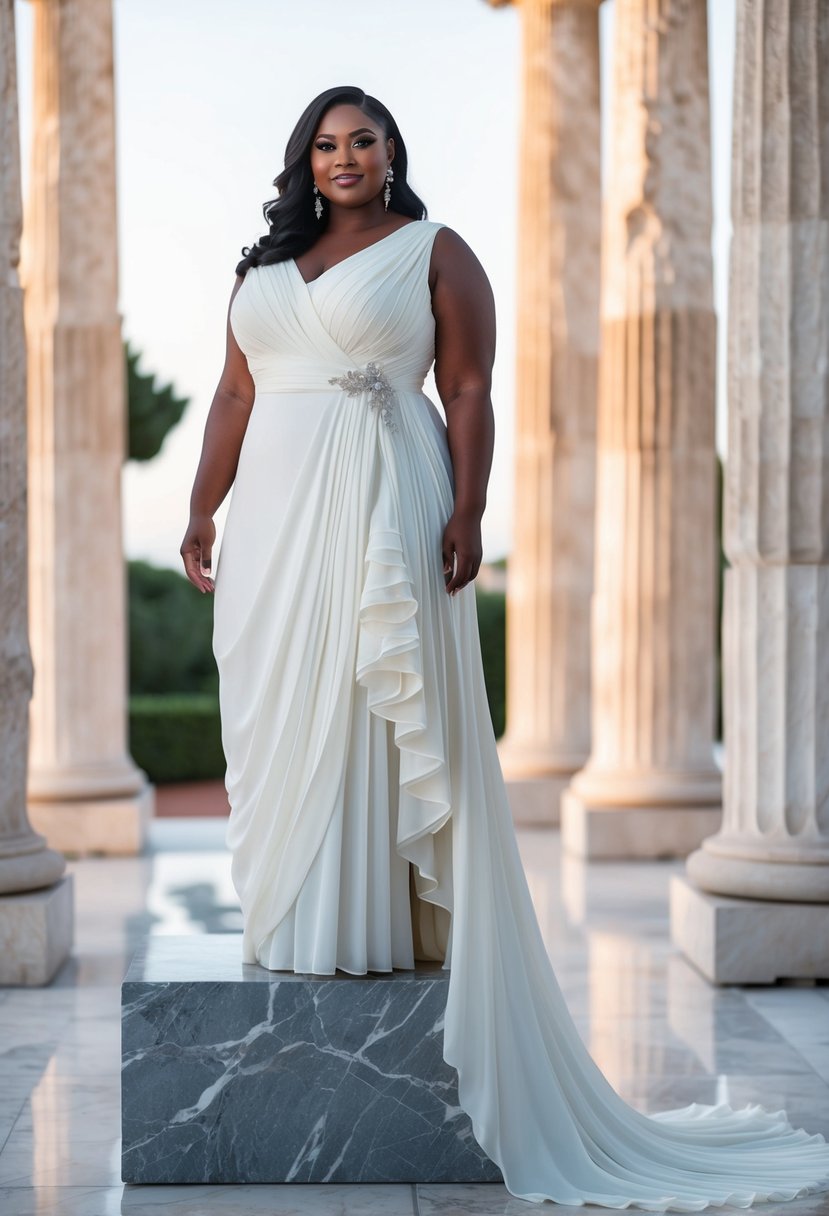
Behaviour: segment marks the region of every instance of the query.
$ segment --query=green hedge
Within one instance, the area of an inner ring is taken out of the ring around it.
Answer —
[[[131,756],[156,784],[184,781],[224,778],[225,760],[221,742],[220,720],[218,698],[210,694],[179,693],[134,695],[129,702],[129,743]]]
[[[218,676],[212,651],[213,596],[201,593],[182,573],[166,568],[156,567],[147,562],[132,560],[128,564],[129,639],[129,687],[133,694],[177,693],[181,692],[218,694]]]

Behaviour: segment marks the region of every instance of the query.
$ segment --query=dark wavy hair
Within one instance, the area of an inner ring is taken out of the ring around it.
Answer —
[[[310,157],[312,142],[326,112],[336,104],[353,104],[382,128],[386,139],[393,137],[395,146],[394,171],[389,208],[397,213],[421,220],[428,218],[426,206],[407,183],[407,150],[396,122],[388,109],[376,98],[353,86],[332,87],[316,96],[304,110],[291,134],[286,147],[284,168],[273,181],[279,192],[279,197],[263,204],[263,214],[270,231],[251,246],[242,248],[243,257],[236,267],[236,273],[243,277],[250,267],[270,264],[298,256],[310,248],[327,228],[331,210],[322,194],[323,212],[319,220],[315,217],[313,184]]]

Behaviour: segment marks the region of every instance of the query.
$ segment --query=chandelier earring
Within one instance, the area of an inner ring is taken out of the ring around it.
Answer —
[[[391,183],[393,180],[393,171],[390,164],[387,169],[385,189],[384,190],[384,208],[387,212],[391,194]]]
[[[317,196],[315,200],[315,207],[316,219],[320,220],[323,210],[322,200],[316,183],[314,183],[313,190],[315,195]]]

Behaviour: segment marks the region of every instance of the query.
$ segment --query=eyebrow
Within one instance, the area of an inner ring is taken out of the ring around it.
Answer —
[[[348,133],[350,138],[362,132],[367,132],[375,135],[374,131],[367,127],[362,127]],[[325,138],[332,139],[336,137],[326,133],[319,133],[316,138]]]

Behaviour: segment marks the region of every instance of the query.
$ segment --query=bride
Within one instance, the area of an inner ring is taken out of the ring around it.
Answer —
[[[489,281],[473,251],[453,229],[431,220],[409,184],[406,146],[389,109],[357,88],[333,88],[308,104],[289,139],[276,199],[264,206],[268,230],[240,261],[228,311],[226,361],[207,421],[181,553],[189,580],[214,598],[214,634],[230,814],[226,837],[244,920],[243,961],[267,968],[321,974],[412,969],[420,959],[439,960],[449,974],[442,1054],[458,1075],[459,1098],[482,1148],[499,1167],[511,1194],[527,1200],[680,1211],[790,1199],[829,1187],[829,1147],[822,1136],[793,1128],[782,1111],[698,1105],[646,1115],[625,1104],[593,1062],[568,1012],[542,939],[517,846],[484,686],[475,595],[494,430],[490,392],[496,313]],[[216,569],[211,575],[215,512],[233,487]],[[421,389],[432,364],[445,419]]]

